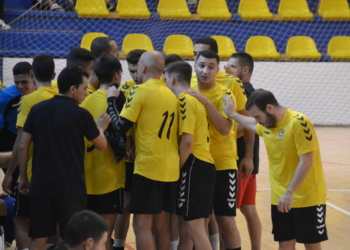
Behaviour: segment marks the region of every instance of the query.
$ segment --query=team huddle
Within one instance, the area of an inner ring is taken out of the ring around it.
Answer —
[[[327,240],[327,231],[325,223],[326,205],[326,188],[316,133],[310,120],[303,114],[281,106],[270,91],[259,89],[255,90],[250,82],[254,66],[253,58],[247,53],[233,53],[222,73],[219,67],[220,62],[216,41],[209,37],[200,38],[195,43],[194,68],[177,55],[164,56],[156,51],[133,50],[126,57],[131,79],[122,84],[122,66],[118,58],[118,48],[114,40],[107,37],[98,37],[92,43],[90,51],[80,48],[73,48],[67,56],[67,67],[62,70],[55,83],[55,67],[53,57],[46,55],[35,56],[32,64],[20,62],[13,69],[15,84],[12,91],[17,91],[18,108],[4,113],[2,119],[6,125],[2,127],[2,152],[13,151],[2,186],[5,192],[15,197],[15,221],[16,243],[18,249],[44,250],[46,243],[57,243],[59,237],[64,240],[68,221],[75,213],[88,209],[100,215],[109,226],[108,239],[114,234],[114,240],[105,241],[106,249],[124,249],[132,213],[137,250],[199,249],[203,250],[220,249],[234,250],[241,249],[241,241],[235,218],[238,207],[246,218],[252,249],[261,249],[261,223],[255,206],[256,188],[256,177],[259,167],[259,136],[263,137],[268,154],[271,189],[271,212],[274,240],[279,242],[279,250],[294,249],[296,242],[305,244],[305,249],[321,249],[321,242]]]

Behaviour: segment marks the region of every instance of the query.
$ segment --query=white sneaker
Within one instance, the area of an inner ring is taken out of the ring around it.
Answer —
[[[3,20],[0,19],[0,30],[10,30],[11,28],[11,26],[6,24]]]

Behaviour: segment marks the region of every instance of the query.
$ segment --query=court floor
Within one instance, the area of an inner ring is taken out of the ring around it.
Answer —
[[[350,250],[350,128],[338,127],[317,127],[316,130],[320,146],[322,160],[327,186],[327,211],[326,220],[329,240],[324,242],[322,246],[324,250]],[[273,241],[272,229],[270,213],[270,193],[268,163],[267,156],[263,140],[260,140],[260,169],[257,177],[258,189],[256,205],[262,224],[262,250],[269,250],[278,249],[278,244]],[[250,244],[248,232],[245,220],[241,213],[237,212],[237,223],[241,235],[242,245],[242,249],[250,249]],[[125,249],[132,250],[136,249],[134,232],[130,229],[127,238],[127,244]],[[296,250],[306,249],[301,244],[297,244]]]
[[[327,186],[327,215],[326,219],[328,232],[329,240],[323,243],[323,249],[328,250],[346,250],[350,249],[350,172],[350,128],[346,127],[317,127],[316,130],[320,146],[322,160]],[[258,185],[257,202],[257,209],[261,219],[263,231],[262,232],[262,250],[278,249],[277,243],[273,241],[270,213],[270,198],[268,162],[265,147],[261,139],[260,156],[260,171],[257,178]],[[250,249],[250,243],[246,223],[242,214],[238,211],[237,216],[237,222],[241,236],[242,242],[242,249]],[[125,249],[132,250],[136,249],[135,242],[135,237],[131,226],[126,241],[127,243]],[[298,244],[296,250],[305,249],[302,245]],[[0,171],[0,181],[4,177]]]

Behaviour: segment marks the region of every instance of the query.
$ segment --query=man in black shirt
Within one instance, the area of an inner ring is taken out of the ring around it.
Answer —
[[[19,191],[23,194],[30,194],[31,198],[29,235],[32,239],[30,249],[43,250],[48,237],[55,235],[57,222],[59,225],[61,238],[64,238],[66,225],[73,214],[86,208],[86,190],[84,174],[84,137],[91,141],[97,149],[103,151],[107,144],[104,133],[110,121],[109,115],[105,114],[95,123],[90,113],[78,106],[87,95],[88,74],[83,70],[76,67],[63,69],[58,78],[58,86],[60,94],[51,99],[39,103],[32,108],[24,126],[22,139],[19,151],[20,155],[19,159],[20,178]],[[31,184],[28,180],[27,169],[29,145],[32,141],[34,145]]]
[[[255,134],[255,141],[253,151],[253,161],[254,169],[240,169],[240,173],[238,177],[238,183],[237,208],[239,208],[245,217],[247,222],[251,243],[251,250],[261,249],[261,231],[262,231],[260,219],[255,206],[256,190],[256,174],[258,173],[259,163],[259,136]],[[253,91],[255,90],[250,81],[254,66],[253,58],[248,53],[233,53],[229,59],[225,68],[226,73],[228,73],[241,79],[243,83],[244,90],[248,98]],[[240,160],[244,158],[245,152],[244,137],[237,138],[237,148],[239,160],[236,165],[240,166]]]

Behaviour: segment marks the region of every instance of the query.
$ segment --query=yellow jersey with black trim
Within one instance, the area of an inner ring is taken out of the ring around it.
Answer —
[[[124,82],[121,86],[121,90],[124,94],[125,98],[128,98],[129,96],[129,94],[131,90],[135,85],[136,87],[136,84],[134,80],[132,79],[127,80],[125,83]]]
[[[209,119],[210,145],[210,152],[214,160],[216,169],[217,171],[233,169],[237,169],[237,164],[236,162],[237,156],[236,133],[234,128],[236,122],[228,117],[224,110],[222,106],[224,103],[223,96],[230,96],[235,102],[235,98],[231,91],[217,83],[210,89],[206,90],[199,90],[198,87],[193,88],[198,90],[203,94],[211,101],[222,116],[232,121],[233,125],[228,135],[223,136],[217,131],[211,119]]]
[[[39,87],[38,89],[31,93],[22,97],[19,105],[16,125],[17,127],[21,127],[23,128],[26,121],[29,113],[32,107],[36,104],[42,101],[52,98],[53,96],[58,94],[58,90],[52,87]],[[29,157],[27,167],[27,173],[28,179],[30,182],[32,175],[32,165],[33,147],[33,143],[31,143],[29,150]]]
[[[247,97],[245,93],[242,81],[237,77],[235,77],[229,74],[219,71],[215,79],[216,83],[217,83],[227,88],[232,92],[235,97],[236,101],[236,110],[237,112],[242,110],[246,108],[245,107],[247,101]],[[193,74],[191,80],[191,87],[195,89],[197,85],[198,87],[198,81],[196,75],[197,74]]]
[[[193,135],[193,140],[191,152],[195,157],[203,161],[214,164],[214,161],[210,153],[210,142],[209,127],[208,120],[205,108],[201,102],[196,98],[190,95],[185,93],[178,94],[179,122],[179,134],[180,136],[185,133]]]
[[[88,85],[88,93],[91,94],[95,91],[96,91],[95,87],[93,85],[89,84]],[[51,85],[52,87],[57,89],[58,91],[58,85],[57,80],[53,81],[52,80]]]
[[[85,140],[86,149],[84,162],[85,168],[85,177],[87,190],[87,194],[96,195],[105,194],[116,190],[123,187],[125,182],[125,158],[117,164],[113,152],[109,143],[104,151],[100,151],[96,149],[92,142]],[[100,114],[106,113],[108,106],[106,98],[107,90],[99,89],[87,97],[80,106],[90,112],[96,122]]]
[[[120,115],[121,116],[133,122],[135,127],[135,139],[136,151],[135,168],[134,173],[155,181],[170,182],[177,181],[179,177],[178,133],[178,125],[177,100],[175,95],[158,79],[151,79],[141,85],[137,85],[132,88],[126,102]]]
[[[299,162],[299,156],[313,151],[313,163],[305,179],[298,189],[295,191],[292,204],[292,208],[315,206],[326,203],[326,187],[320,154],[318,140],[313,126],[309,119],[304,114],[287,109],[282,119],[276,123],[274,128],[266,128],[258,123],[256,126],[256,131],[258,135],[263,137],[265,145],[267,150],[269,162],[269,170],[271,190],[272,205],[278,205],[279,200],[283,195],[290,184],[294,175]]]

